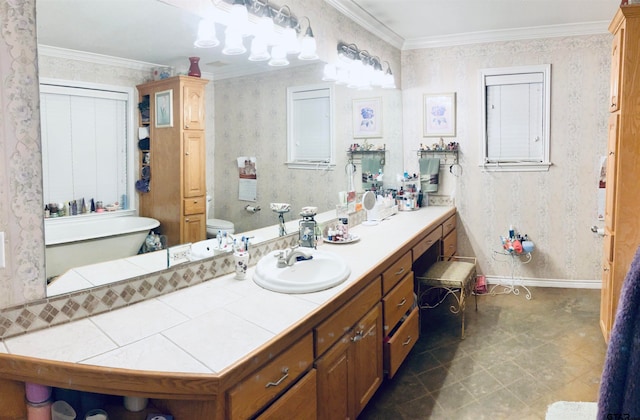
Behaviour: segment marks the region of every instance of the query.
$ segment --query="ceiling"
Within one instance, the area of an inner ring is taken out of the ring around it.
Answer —
[[[404,49],[432,47],[484,41],[605,32],[609,22],[615,13],[620,0],[458,0],[454,1],[432,0],[307,0],[312,1],[325,1],[394,46]],[[249,63],[245,56],[225,56],[220,53],[221,46],[211,49],[198,49],[193,46],[199,18],[193,13],[169,3],[196,8],[200,0],[36,0],[38,43],[42,45],[89,52],[156,64],[187,67],[186,56],[201,56],[201,70],[214,73],[238,69],[247,65],[267,68],[265,63]],[[273,5],[285,5],[287,0],[272,0]],[[218,4],[222,0],[211,0]]]

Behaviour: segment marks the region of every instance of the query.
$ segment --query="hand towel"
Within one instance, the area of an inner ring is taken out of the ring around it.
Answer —
[[[622,418],[640,418],[640,273],[640,248],[638,248],[623,283],[616,314],[607,351],[599,392],[598,411],[598,419],[603,420],[618,416]]]
[[[440,158],[419,158],[421,188],[423,192],[438,192],[439,177],[440,163]]]

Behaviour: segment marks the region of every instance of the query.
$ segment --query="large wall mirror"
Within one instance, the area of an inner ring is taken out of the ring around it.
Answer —
[[[385,171],[390,174],[402,173],[403,163],[402,140],[402,99],[400,90],[359,91],[341,86],[334,86],[335,114],[333,130],[335,134],[335,166],[331,168],[297,169],[287,167],[287,87],[321,83],[324,62],[292,62],[291,66],[274,70],[263,63],[250,63],[246,56],[221,58],[208,50],[193,48],[199,18],[169,4],[155,0],[142,0],[119,3],[116,9],[109,0],[36,0],[39,49],[39,70],[41,79],[72,80],[87,83],[127,87],[137,95],[135,86],[150,79],[150,63],[172,66],[176,72],[186,72],[189,56],[198,55],[203,76],[213,76],[206,89],[206,154],[208,205],[212,217],[234,222],[236,234],[268,227],[273,237],[278,236],[277,215],[269,210],[269,202],[287,202],[292,204],[290,219],[298,218],[298,213],[303,206],[317,206],[321,212],[335,209],[339,192],[347,188],[348,146],[354,142],[352,123],[353,100],[372,97],[381,98],[384,118],[384,134],[370,142],[386,144]],[[243,156],[255,157],[257,161],[257,201],[239,200],[237,158]],[[141,274],[124,270],[122,275],[104,273],[92,283],[78,282],[78,288],[89,287]],[[137,209],[136,192],[128,199],[130,208]],[[247,205],[258,206],[263,210],[252,213],[245,210]],[[139,162],[138,148],[134,147],[134,163]],[[323,31],[314,27],[315,36],[322,37]],[[154,22],[146,27],[141,27],[139,22]],[[304,10],[293,9],[293,13],[304,15]],[[356,171],[355,180],[362,175]]]

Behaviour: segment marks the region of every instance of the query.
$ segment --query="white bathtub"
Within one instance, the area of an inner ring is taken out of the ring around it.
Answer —
[[[159,220],[149,218],[126,215],[120,216],[106,214],[87,217],[74,217],[45,220],[46,272],[47,279],[61,274],[71,268],[101,262],[128,257],[136,255],[150,230],[159,226]]]

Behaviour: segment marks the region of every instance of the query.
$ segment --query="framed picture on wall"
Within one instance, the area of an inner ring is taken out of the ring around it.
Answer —
[[[171,89],[155,93],[155,127],[160,128],[173,127],[173,114],[172,110],[173,96],[173,90]]]
[[[432,94],[425,94],[423,102],[423,137],[454,137],[456,134],[456,92],[452,93]]]
[[[382,137],[382,98],[357,99],[353,99],[353,138],[365,138]]]

